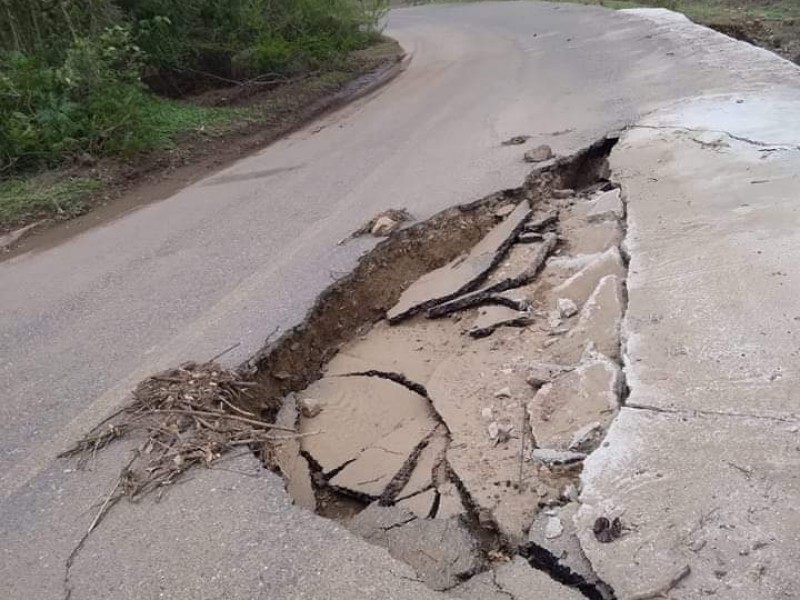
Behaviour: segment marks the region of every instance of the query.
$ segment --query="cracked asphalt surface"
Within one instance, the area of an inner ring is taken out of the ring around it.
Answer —
[[[667,12],[617,13],[595,7],[513,2],[419,7],[392,11],[387,31],[412,55],[408,70],[392,84],[173,196],[42,252],[34,251],[0,264],[0,374],[2,433],[0,444],[0,595],[5,598],[64,598],[64,561],[93,518],[93,509],[116,479],[122,446],[99,460],[91,472],[76,472],[53,456],[116,407],[141,377],[186,359],[207,359],[235,342],[242,344],[225,359],[235,365],[259,348],[271,330],[293,326],[334,275],[346,272],[373,242],[365,239],[339,246],[335,244],[382,209],[405,207],[418,218],[521,182],[529,170],[517,146],[502,147],[500,141],[523,133],[566,154],[657,109],[702,97],[749,95],[760,103],[781,96],[797,99],[798,68],[762,50],[688,24]],[[405,574],[404,566],[325,521],[289,505],[276,478],[268,476],[260,488],[266,508],[244,506],[258,497],[243,483],[232,483],[230,473],[209,471],[176,490],[158,510],[179,515],[122,506],[95,532],[75,565],[70,582],[73,598],[423,598],[435,596]],[[774,126],[775,113],[754,111],[741,137],[797,145],[792,128]],[[734,131],[736,115],[712,103],[672,121],[678,125]],[[257,537],[231,535],[257,521],[263,519]],[[770,221],[760,229],[768,240],[781,224]],[[343,554],[355,558],[351,568],[336,568]],[[779,585],[760,597],[788,597]],[[212,495],[226,486],[240,486],[240,493]],[[213,506],[215,520],[192,517]],[[236,568],[214,576],[234,556]],[[786,280],[786,291],[798,291],[797,279]],[[767,201],[786,191],[764,191]],[[694,172],[694,182],[704,182],[705,172]],[[783,137],[758,137],[777,129]],[[199,542],[207,542],[208,552],[196,552]],[[625,589],[639,589],[622,576]],[[257,578],[265,568],[273,577]]]

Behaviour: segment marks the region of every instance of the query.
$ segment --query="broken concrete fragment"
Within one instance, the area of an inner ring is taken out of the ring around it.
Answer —
[[[538,445],[544,448],[563,450],[567,450],[572,442],[576,432],[587,425],[595,422],[607,425],[613,418],[618,408],[621,382],[621,372],[617,365],[605,357],[597,356],[541,387],[528,405],[530,425]]]
[[[430,419],[427,431],[432,431],[437,425],[430,416],[429,400],[397,383],[382,378],[357,376],[322,378],[298,395],[319,399],[325,404],[325,410],[312,420],[301,418],[300,427],[301,433],[317,432],[302,439],[302,447],[319,465],[324,473],[330,472],[357,458],[363,449],[375,445],[405,422],[417,419]]]
[[[567,219],[562,221],[559,234],[564,243],[565,248],[573,255],[577,255],[601,253],[606,251],[613,246],[619,247],[624,235],[621,223],[616,220],[610,220],[597,223],[588,223],[584,218],[579,219]]]
[[[608,275],[615,275],[621,279],[625,278],[626,270],[621,256],[617,247],[612,247],[595,259],[553,290],[553,295],[557,298],[568,298],[574,301],[578,306],[582,306],[592,294],[602,278]]]
[[[618,187],[609,191],[603,192],[594,200],[592,201],[591,208],[586,216],[587,220],[591,222],[598,222],[612,220],[622,220],[624,217],[624,206],[621,197],[621,191]]]
[[[603,425],[599,422],[593,422],[588,424],[576,431],[568,447],[569,450],[578,452],[589,453],[598,447],[605,432]]]
[[[479,286],[489,272],[503,257],[530,215],[531,211],[527,202],[521,202],[506,219],[491,230],[465,257],[461,257],[421,277],[404,291],[396,305],[388,311],[387,316],[390,323],[395,323],[418,312],[472,290]]]
[[[465,600],[585,600],[585,596],[575,589],[565,586],[554,579],[546,572],[533,568],[522,558],[517,556],[510,561],[502,564],[493,571],[488,571],[473,577],[452,590],[450,594],[454,599]]]
[[[497,439],[500,431],[499,424],[495,421],[488,423],[487,430],[490,439],[493,440]]]
[[[578,313],[578,308],[574,301],[568,298],[559,298],[556,303],[557,309],[559,313],[562,318],[569,318],[573,316]]]
[[[431,517],[436,501],[436,490],[432,488],[397,502],[397,507],[411,512],[420,519],[425,519]]]
[[[430,418],[424,417],[402,422],[395,430],[384,436],[362,451],[357,458],[348,464],[329,480],[330,485],[359,495],[376,499],[382,495],[386,487],[404,466],[414,450],[430,433],[435,426]]]
[[[544,533],[544,537],[549,540],[557,538],[563,533],[564,529],[561,519],[557,516],[548,516],[546,521]]]
[[[491,305],[479,307],[477,316],[471,328],[468,333],[471,337],[480,338],[490,335],[497,329],[504,326],[524,326],[530,323],[530,317],[528,313],[515,310],[504,306]]]
[[[528,365],[525,370],[526,382],[531,386],[537,389],[548,383],[565,372],[572,370],[572,368],[552,363],[534,362]]]
[[[302,398],[298,403],[302,415],[306,418],[314,418],[322,412],[322,405],[318,400],[311,398]]]
[[[444,460],[447,443],[444,427],[440,425],[427,441],[427,445],[422,450],[419,455],[415,466],[404,486],[396,496],[401,499],[415,494],[427,488],[431,487],[436,483],[434,477],[434,469]]]
[[[596,588],[602,593],[606,587],[600,582],[591,565],[581,548],[574,521],[575,516],[579,508],[577,503],[572,502],[564,506],[553,508],[554,515],[548,515],[540,513],[534,521],[529,532],[529,541],[542,549],[550,555],[558,567],[570,573],[575,581],[582,581]],[[560,535],[551,535],[554,530],[553,519],[557,521],[561,529]]]
[[[412,513],[396,507],[381,507],[373,503],[350,521],[348,527],[371,543],[385,547],[393,557],[403,561],[414,569],[420,579],[435,590],[445,590],[453,587],[482,568],[483,562],[478,544],[472,537],[464,521],[459,517],[444,519],[416,519]]]
[[[297,505],[312,511],[316,509],[316,500],[312,484],[308,462],[300,455],[300,439],[287,436],[286,438],[274,442],[272,447],[274,460],[283,477],[286,489]],[[289,394],[284,400],[275,420],[276,424],[283,427],[296,427],[299,416],[297,399],[295,394]]]
[[[587,345],[591,343],[598,352],[615,360],[620,358],[620,347],[621,325],[624,309],[624,287],[621,279],[615,275],[609,275],[602,278],[594,291],[582,308],[578,322],[570,332],[560,353],[563,360],[575,360]],[[570,346],[572,351],[570,356],[566,355]]]
[[[523,231],[531,233],[536,233],[541,232],[548,227],[555,224],[559,221],[559,216],[557,212],[551,211],[540,217],[529,221],[523,226]]]
[[[437,486],[437,491],[439,495],[439,502],[435,517],[442,519],[446,519],[458,515],[464,514],[468,511],[464,506],[459,492],[456,486],[451,482],[446,482]]]
[[[585,459],[587,455],[582,453],[541,448],[537,448],[532,451],[532,458],[536,461],[546,466],[563,466],[577,463]]]
[[[527,162],[541,162],[553,158],[554,154],[550,146],[543,144],[526,152],[523,159]]]
[[[376,219],[371,231],[372,235],[378,237],[384,237],[389,235],[399,227],[400,223],[386,216],[381,216]]]

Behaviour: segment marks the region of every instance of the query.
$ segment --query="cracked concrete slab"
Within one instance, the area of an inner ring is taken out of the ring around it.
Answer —
[[[314,600],[320,598],[352,598],[382,600],[435,600],[442,596],[418,582],[411,568],[333,522],[292,506],[279,477],[265,470],[250,454],[220,463],[217,469],[197,469],[191,478],[173,487],[159,503],[149,499],[133,504],[123,502],[112,510],[88,540],[72,566],[72,599],[111,598],[118,600],[140,600],[144,598],[168,598],[172,600],[251,600],[255,598],[290,600]]]
[[[555,359],[568,364],[578,361],[588,345],[598,352],[614,360],[620,360],[621,326],[625,304],[625,293],[622,281],[617,275],[608,275],[602,278],[580,311],[577,323],[552,349]]]
[[[340,375],[371,370],[378,370],[403,374],[410,380],[424,385],[441,360],[447,357],[461,345],[463,341],[448,335],[448,325],[435,320],[413,319],[393,326],[384,321],[377,323],[364,335],[343,346],[325,367],[325,376]]]
[[[466,255],[455,260],[440,268],[430,272],[419,279],[405,290],[395,306],[386,313],[390,323],[397,322],[415,313],[426,309],[440,302],[448,300],[477,287],[486,275],[498,262],[513,243],[517,234],[532,213],[527,201],[522,201],[507,218],[495,227]]]
[[[528,539],[548,552],[554,557],[558,564],[581,577],[588,583],[595,586],[599,585],[599,579],[585,555],[578,539],[574,520],[579,508],[579,504],[573,502],[563,506],[546,509],[540,513],[532,524]],[[549,530],[553,521],[558,521],[557,536]]]
[[[626,278],[626,270],[619,251],[616,247],[612,247],[587,264],[568,279],[553,289],[552,294],[553,298],[568,298],[572,300],[581,308],[594,291],[602,278],[608,275],[615,275],[621,278]]]
[[[305,458],[300,455],[301,444],[298,438],[290,438],[277,442],[273,446],[274,460],[284,479],[287,491],[299,506],[313,511],[316,507],[316,500],[311,479],[309,467]],[[279,426],[295,428],[299,420],[297,398],[293,393],[285,398],[274,422]]]
[[[624,407],[606,436],[606,444],[585,460],[577,526],[582,545],[597,574],[615,589],[618,598],[629,599],[664,585],[687,564],[692,572],[670,592],[673,600],[685,600],[709,596],[731,600],[795,598],[799,579],[796,565],[800,563],[800,455],[797,433],[792,426],[764,420],[733,417],[667,414]],[[624,528],[622,537],[608,544],[600,543],[591,532],[595,519],[620,517]]]
[[[624,136],[610,157],[615,176],[622,182],[628,202],[629,306],[624,322],[626,376],[631,393],[600,448],[585,461],[578,527],[581,544],[597,572],[623,600],[667,595],[676,600],[717,597],[733,600],[794,598],[800,585],[800,478],[798,376],[794,365],[800,340],[796,311],[800,280],[796,269],[799,240],[796,199],[797,174],[800,163],[800,109],[795,101],[773,91],[768,98],[757,93],[690,100],[655,114]],[[591,530],[598,517],[622,519],[622,537],[601,544]],[[707,144],[712,137],[725,143]]]
[[[500,565],[495,570],[479,574],[451,591],[452,597],[462,600],[583,600],[586,598],[579,592],[561,584],[554,580],[547,574],[532,567],[523,559],[516,557],[510,561]]]
[[[469,331],[469,335],[476,338],[484,337],[490,335],[496,330],[501,327],[520,326],[527,325],[530,321],[530,317],[528,313],[504,306],[491,305],[478,308],[476,317]]]
[[[436,479],[434,471],[445,459],[445,453],[447,445],[447,440],[444,426],[439,426],[422,451],[407,482],[399,493],[397,498],[401,498],[416,494],[425,489],[434,486]]]
[[[527,406],[531,429],[538,446],[542,448],[561,450],[569,449],[577,432],[588,425],[596,423],[607,425],[612,421],[618,410],[621,381],[621,371],[617,365],[604,356],[597,355],[541,387]]]
[[[394,430],[377,439],[328,481],[331,485],[373,498],[380,497],[387,486],[406,464],[415,448],[436,428],[436,423],[429,417],[413,418],[400,422]]]
[[[622,220],[625,215],[624,205],[621,198],[621,188],[616,188],[601,193],[591,200],[590,204],[590,208],[586,214],[586,219],[592,223],[612,220]]]
[[[326,474],[358,458],[363,450],[375,444],[405,424],[423,422],[430,417],[430,407],[427,399],[392,381],[376,377],[360,377],[322,378],[297,395],[301,398],[315,398],[323,404],[322,412],[312,419],[300,418],[300,433],[310,434],[302,439],[302,447],[320,466]],[[428,433],[437,427],[432,418],[427,429]]]
[[[381,507],[373,503],[349,522],[348,528],[373,544],[386,547],[392,556],[411,566],[422,580],[430,587],[436,590],[447,590],[480,570],[483,565],[483,559],[477,543],[460,517],[445,519],[419,519],[409,512],[397,507]]]

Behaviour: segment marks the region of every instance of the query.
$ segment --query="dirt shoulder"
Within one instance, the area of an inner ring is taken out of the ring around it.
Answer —
[[[273,142],[322,114],[366,94],[392,79],[402,68],[403,51],[394,40],[386,39],[375,46],[354,52],[338,69],[308,75],[275,88],[265,89],[254,84],[213,90],[184,100],[194,106],[232,108],[232,119],[205,129],[199,128],[182,136],[171,148],[130,157],[88,161],[55,171],[47,172],[20,183],[20,196],[33,192],[43,198],[41,208],[10,218],[0,220],[0,260],[10,258],[35,247],[49,247],[92,227],[109,221],[141,206],[164,199],[186,186]]]

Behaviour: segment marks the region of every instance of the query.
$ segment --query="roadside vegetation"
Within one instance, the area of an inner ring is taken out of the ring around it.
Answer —
[[[599,5],[615,9],[643,7],[659,7],[681,12],[695,22],[712,28],[738,39],[770,49],[788,59],[800,64],[800,0],[556,0],[564,2]]]
[[[232,108],[219,93],[212,101],[192,102],[199,95],[229,88],[270,91],[303,79],[319,87],[340,85],[364,64],[353,60],[353,55],[381,41],[378,24],[383,12],[383,0],[3,0],[0,4],[0,232],[44,216],[72,216],[86,209],[82,198],[102,185],[72,167],[91,166],[105,159],[132,161],[144,154],[174,148],[188,133],[201,132],[208,137],[241,125],[242,121],[269,120],[271,115],[251,102]],[[54,168],[68,175],[52,178]]]

